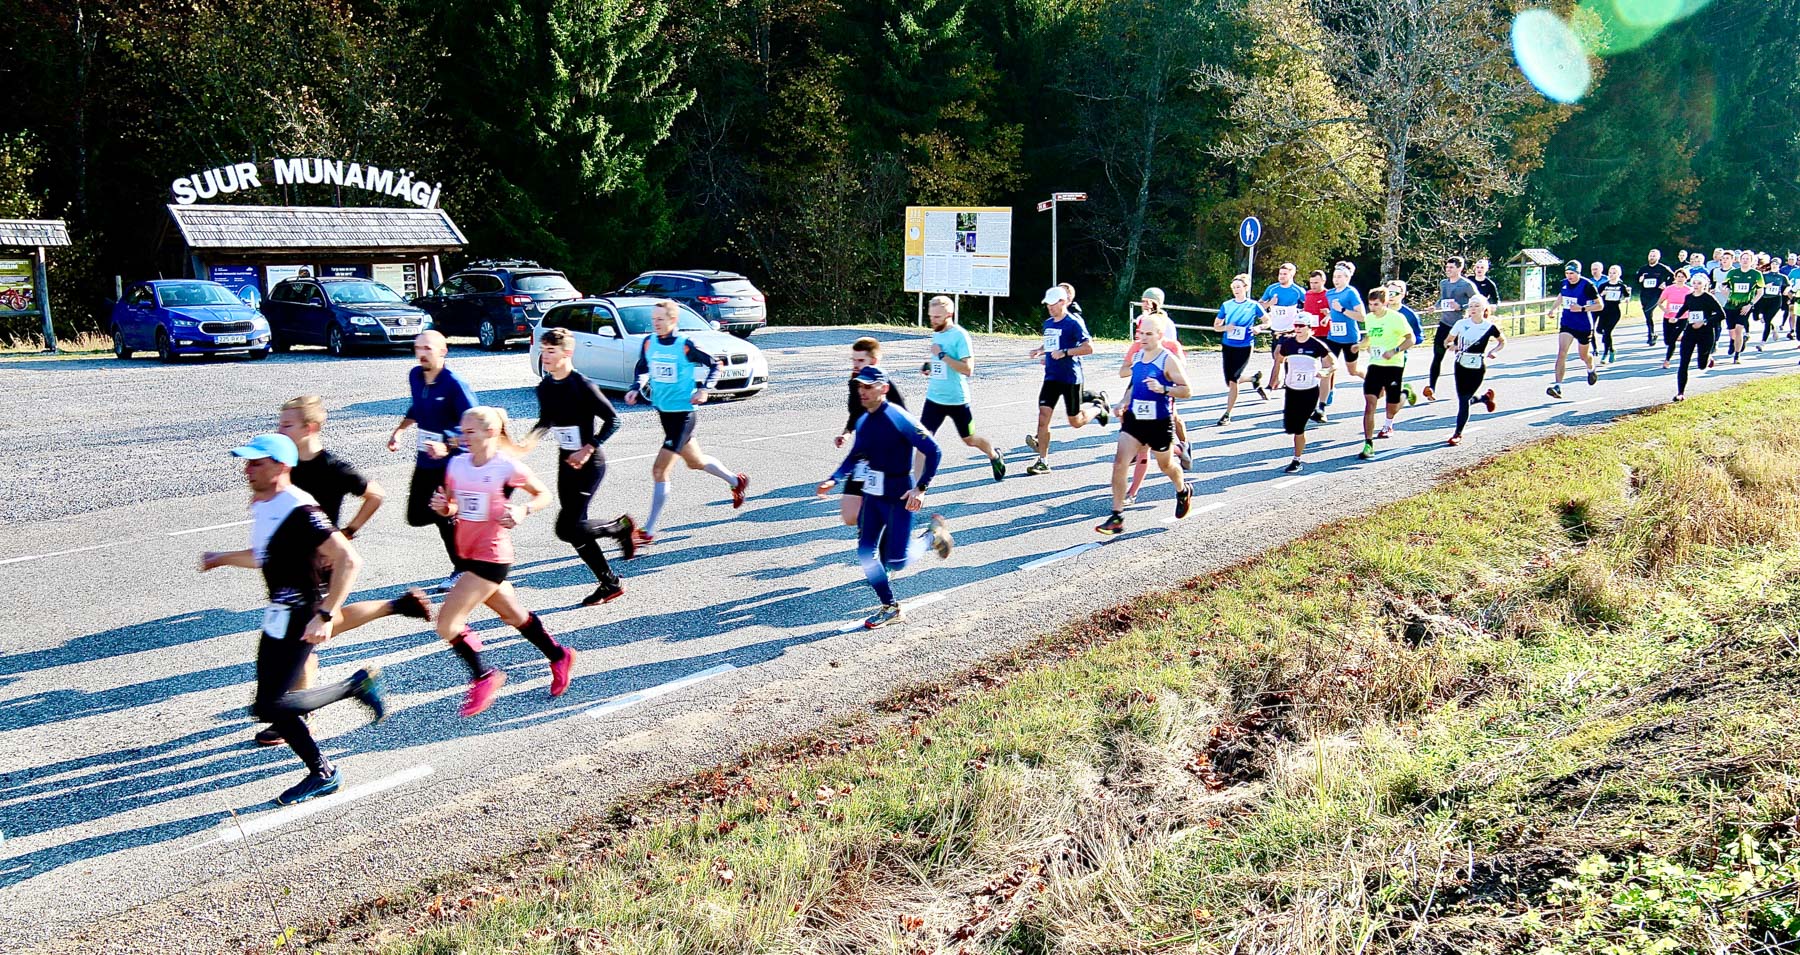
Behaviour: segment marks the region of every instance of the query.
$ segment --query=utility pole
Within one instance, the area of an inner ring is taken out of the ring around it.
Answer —
[[[1052,285],[1058,284],[1058,225],[1057,206],[1064,202],[1085,202],[1089,198],[1085,192],[1057,192],[1048,200],[1040,202],[1037,207],[1039,212],[1050,211],[1052,218],[1051,267],[1052,275]]]

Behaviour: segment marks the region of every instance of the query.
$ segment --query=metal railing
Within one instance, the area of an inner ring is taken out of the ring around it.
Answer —
[[[1535,299],[1501,303],[1495,310],[1495,323],[1507,329],[1509,334],[1524,335],[1534,320],[1538,332],[1546,331],[1553,327],[1552,322],[1560,319],[1560,297],[1546,297]],[[1175,305],[1164,305],[1164,311],[1172,313],[1183,312],[1198,315],[1218,315],[1218,308]],[[1179,330],[1217,334],[1211,324],[1201,325],[1174,322],[1174,327]],[[1141,312],[1140,303],[1132,303],[1127,306],[1127,329],[1133,328]],[[1435,324],[1435,312],[1419,311],[1420,322],[1428,328]]]

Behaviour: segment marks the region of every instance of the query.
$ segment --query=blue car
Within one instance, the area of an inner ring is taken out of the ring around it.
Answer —
[[[310,277],[285,280],[276,285],[261,305],[261,312],[269,321],[273,349],[284,352],[297,344],[322,344],[331,355],[340,357],[365,347],[410,349],[416,336],[434,325],[428,312],[409,304],[388,286],[368,279],[349,277]]]
[[[132,284],[115,304],[109,329],[116,358],[129,359],[136,350],[152,350],[165,363],[185,355],[246,355],[253,359],[266,358],[270,349],[269,325],[260,312],[218,283],[200,280],[153,280]]]

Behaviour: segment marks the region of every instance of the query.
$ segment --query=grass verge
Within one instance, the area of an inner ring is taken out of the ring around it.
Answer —
[[[1413,499],[1323,529],[1290,546],[1068,627],[956,685],[898,693],[869,724],[761,752],[690,780],[490,870],[375,904],[313,945],[394,953],[995,951],[1618,952],[1775,950],[1796,941],[1795,775],[1800,581],[1800,381],[1754,383],[1504,455]]]

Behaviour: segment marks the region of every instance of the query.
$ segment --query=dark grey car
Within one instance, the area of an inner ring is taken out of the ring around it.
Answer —
[[[766,296],[746,277],[737,273],[713,270],[670,270],[645,272],[613,294],[668,298],[686,305],[724,331],[745,339],[767,324]]]

